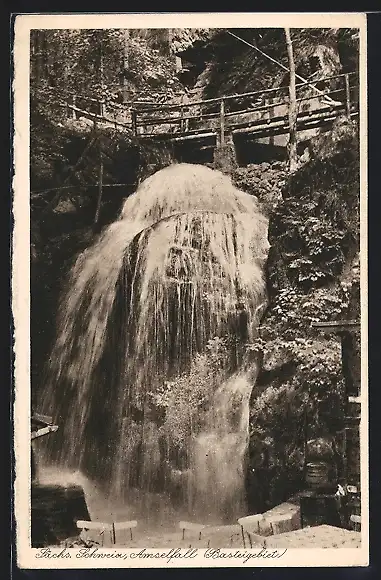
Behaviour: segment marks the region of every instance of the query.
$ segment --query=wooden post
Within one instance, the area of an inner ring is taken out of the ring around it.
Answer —
[[[116,523],[112,522],[112,542],[115,546],[116,542],[116,539],[115,524]]]
[[[99,80],[102,92],[103,93],[104,71],[103,45],[102,31],[100,34],[99,56]],[[99,105],[100,115],[104,117],[104,97],[102,97],[103,98],[99,101]]]
[[[350,97],[350,84],[349,75],[347,74],[345,74],[345,78],[346,98],[346,114],[349,119],[350,117],[351,110]]]
[[[185,107],[181,106],[180,111],[180,132],[184,132],[184,122],[183,118],[184,114],[184,108]]]
[[[243,543],[243,547],[246,548],[245,536],[245,532],[243,526],[241,526],[241,531]]]
[[[284,28],[285,32],[289,63],[290,76],[289,89],[289,169],[290,173],[294,172],[297,168],[297,129],[296,125],[297,117],[296,84],[295,64],[293,54],[293,49],[290,31],[290,28]]]
[[[76,105],[76,96],[77,95],[73,94],[72,99],[72,104],[74,108]],[[75,109],[72,109],[72,119],[75,120],[76,120],[76,113]]]
[[[123,102],[125,105],[128,101],[128,91],[127,76],[126,74],[129,68],[129,53],[130,33],[130,29],[125,29],[124,33],[123,58]]]
[[[99,143],[99,151],[100,161],[99,170],[98,189],[98,193],[96,211],[94,219],[94,225],[98,223],[100,212],[101,203],[103,188],[103,160],[101,148],[101,146]]]
[[[137,136],[137,111],[133,109],[131,109],[132,130],[133,135],[136,136]]]
[[[223,146],[225,142],[225,104],[224,99],[221,99],[220,104],[220,145]]]
[[[267,102],[269,106],[268,113],[268,122],[270,126],[271,124],[271,120],[274,115],[274,109],[272,106],[273,102],[273,98],[270,96],[269,98],[268,96]],[[274,135],[270,133],[269,138],[269,145],[274,145]]]

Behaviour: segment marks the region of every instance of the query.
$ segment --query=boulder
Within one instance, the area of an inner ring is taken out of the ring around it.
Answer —
[[[89,521],[90,517],[85,498],[84,492],[82,487],[77,485],[63,486],[57,485],[44,485],[37,483],[33,483],[31,490],[31,542],[33,548],[55,545],[59,545],[64,540],[70,537],[76,536],[80,533],[76,525],[77,520],[84,520]]]

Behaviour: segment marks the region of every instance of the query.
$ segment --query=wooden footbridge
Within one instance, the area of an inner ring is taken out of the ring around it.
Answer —
[[[278,144],[283,145],[287,144],[289,129],[289,87],[285,85],[280,87],[201,100],[172,104],[132,103],[128,105],[117,105],[108,102],[107,109],[104,101],[87,97],[78,97],[77,102],[92,101],[91,112],[86,107],[77,107],[73,101],[64,105],[74,119],[81,116],[89,118],[100,123],[106,123],[131,129],[134,135],[142,139],[151,139],[174,142],[193,140],[203,141],[212,139],[214,143],[223,145],[226,141],[237,135],[245,135],[252,140],[267,138],[274,140],[278,137]],[[303,133],[332,123],[338,116],[345,115],[350,119],[359,115],[359,87],[358,74],[353,72],[312,80],[306,80],[296,85],[297,113],[297,131]]]
[[[213,137],[219,145],[235,135],[247,135],[254,139],[287,135],[289,131],[289,107],[288,86],[232,95],[186,103],[134,108],[131,111],[133,133],[143,139],[146,138],[170,141],[202,140]],[[339,116],[344,114],[349,118],[359,115],[359,87],[356,73],[349,73],[325,78],[313,82],[307,81],[296,85],[297,107],[297,130],[302,133],[331,123]]]

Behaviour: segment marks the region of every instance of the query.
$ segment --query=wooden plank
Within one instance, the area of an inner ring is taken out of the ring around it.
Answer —
[[[78,520],[76,523],[76,525],[78,529],[89,530],[93,530],[102,532],[103,531],[112,531],[112,524],[102,522]]]
[[[346,102],[346,112],[348,119],[350,116],[351,109],[350,98],[350,83],[348,74],[346,74],[345,77],[345,82]]]
[[[257,138],[271,134],[276,135],[283,134],[288,132],[288,121],[286,116],[282,117],[274,117],[270,124],[255,125],[263,120],[237,124],[233,125],[232,134],[246,134],[255,135]],[[297,124],[298,131],[307,130],[316,126],[334,121],[337,117],[337,113],[332,113],[332,108],[330,107],[321,113],[312,116],[310,112],[302,117],[298,117]],[[184,141],[184,140],[215,136],[217,132],[207,132],[207,129],[203,130],[198,129],[190,131],[183,135],[171,133],[149,134],[140,135],[141,138],[162,139],[166,139],[170,141]],[[359,112],[352,112],[351,116],[357,116]]]
[[[114,526],[116,531],[120,530],[124,530],[133,528],[137,527],[138,523],[137,520],[129,520],[131,521],[115,522]]]
[[[195,523],[184,521],[180,521],[178,525],[179,529],[194,531],[198,532],[204,529],[206,526],[202,524]]]
[[[72,109],[74,108],[77,113],[83,115],[81,116],[87,117],[91,120],[99,121],[103,121],[114,125],[120,126],[124,128],[131,128],[131,125],[129,124],[119,122],[104,116],[89,112],[89,111],[84,110],[77,107],[73,107],[73,105],[63,104],[65,103],[60,103],[59,106],[62,107],[69,107],[67,108]]]
[[[190,131],[183,135],[179,134],[168,133],[154,134],[144,134],[140,136],[140,138],[147,139],[164,140],[175,141],[183,141],[197,139],[201,139],[211,137],[216,137],[216,131],[209,132],[205,131]]]
[[[311,114],[306,113],[298,114],[297,123],[300,124],[306,120],[311,121],[317,119],[322,119],[328,116],[332,115],[332,107],[325,107],[320,109],[319,109],[317,113]],[[258,119],[258,120],[242,123],[238,123],[232,126],[233,128],[233,132],[235,132],[236,128],[253,127],[256,125],[260,125],[260,123],[263,123],[263,119]],[[271,118],[271,125],[275,125],[280,122],[286,121],[288,127],[288,115],[283,115]],[[268,122],[263,126],[268,126]]]
[[[39,413],[33,412],[32,415],[31,419],[46,425],[51,424],[52,424],[53,420],[51,416],[44,415]]]
[[[32,432],[31,435],[31,440],[33,440],[42,436],[49,434],[58,430],[58,426],[52,425],[50,425]]]
[[[331,332],[336,333],[334,332],[351,331],[356,331],[360,329],[360,322],[353,320],[337,320],[339,321],[319,322],[312,322],[311,325],[314,328],[322,330],[326,332]]]

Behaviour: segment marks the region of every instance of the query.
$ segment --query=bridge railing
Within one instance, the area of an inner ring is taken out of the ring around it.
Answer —
[[[288,85],[259,91],[255,91],[196,101],[140,108],[136,107],[131,110],[132,128],[134,134],[144,137],[176,134],[180,135],[205,134],[216,134],[223,143],[227,131],[239,130],[265,123],[270,125],[281,120],[287,121],[289,104]],[[342,112],[349,116],[358,109],[358,73],[346,73],[300,83],[296,85],[298,117],[308,117],[319,111],[331,111]]]
[[[137,136],[145,137],[160,136],[179,138],[191,138],[198,135],[216,135],[222,144],[228,132],[238,132],[267,130],[277,127],[284,133],[287,129],[287,122],[289,102],[289,87],[284,86],[208,99],[170,104],[154,104],[144,101],[137,101],[123,104],[97,96],[88,96],[67,91],[64,95],[57,95],[57,103],[61,110],[66,111],[66,116],[75,120],[84,116],[95,122],[105,123],[130,129]],[[298,120],[314,116],[344,113],[349,116],[358,110],[359,79],[357,73],[351,72],[307,81],[296,85],[298,109]]]

